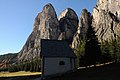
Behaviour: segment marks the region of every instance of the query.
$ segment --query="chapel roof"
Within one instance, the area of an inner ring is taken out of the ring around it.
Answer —
[[[42,39],[41,42],[41,56],[48,57],[76,57],[76,56],[73,51],[69,45],[67,41],[63,40],[54,40]]]

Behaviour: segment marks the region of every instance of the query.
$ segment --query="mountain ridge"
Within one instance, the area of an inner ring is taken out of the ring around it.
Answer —
[[[30,60],[34,58],[38,58],[39,55],[40,57],[41,43],[40,45],[41,39],[43,39],[68,40],[70,44],[73,48],[76,48],[80,42],[81,39],[85,37],[89,25],[92,25],[94,28],[98,37],[99,41],[103,41],[111,39],[111,37],[115,39],[119,35],[120,29],[120,10],[119,12],[120,6],[120,1],[118,0],[113,1],[111,0],[105,1],[107,0],[98,0],[97,4],[93,9],[92,15],[87,9],[83,9],[79,20],[78,17],[74,10],[70,8],[68,8],[62,11],[58,19],[54,8],[51,3],[49,3],[43,7],[43,9],[36,17],[34,21],[33,30],[29,36],[25,44],[18,54],[14,54],[17,55],[15,59],[19,62],[24,61]],[[0,64],[1,66],[2,62],[6,59],[0,59]],[[9,57],[7,58],[8,62],[6,63],[10,63],[8,59],[12,59]],[[92,20],[92,24],[91,22]],[[118,5],[115,5],[116,4]]]

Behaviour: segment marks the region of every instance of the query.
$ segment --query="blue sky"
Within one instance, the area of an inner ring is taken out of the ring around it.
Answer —
[[[70,8],[72,8],[77,14],[79,18],[81,11],[81,10],[85,8],[89,10],[88,11],[92,12],[93,7],[96,5],[96,0],[0,0],[0,55],[8,53],[15,53],[20,51],[25,43],[28,37],[32,31],[34,20],[38,13],[42,11],[43,6],[47,4],[47,3],[51,3],[54,7],[58,16],[59,16],[60,12],[61,12],[65,9],[69,7]]]

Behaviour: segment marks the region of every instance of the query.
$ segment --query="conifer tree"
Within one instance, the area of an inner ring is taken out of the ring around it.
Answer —
[[[96,35],[95,34],[94,28],[90,25],[87,31],[86,38],[85,52],[85,54],[86,66],[89,65],[94,64],[94,65],[100,61],[101,52],[100,47],[100,43],[99,43]]]
[[[117,40],[116,37],[113,41],[112,39],[113,52],[113,59],[115,62],[119,62],[120,56],[120,37],[118,36]]]
[[[101,43],[101,61],[99,62],[104,63],[111,61],[112,61],[113,50],[113,46],[112,46],[111,42],[107,41],[105,41]]]
[[[74,51],[77,57],[77,63],[78,67],[83,66],[84,66],[84,62],[85,64],[84,60],[85,48],[85,43],[86,45],[85,40],[80,40],[80,43],[76,49],[74,49]]]

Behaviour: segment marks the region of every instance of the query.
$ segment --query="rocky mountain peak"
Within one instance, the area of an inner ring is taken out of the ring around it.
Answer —
[[[81,14],[79,22],[80,32],[81,39],[85,39],[85,38],[87,31],[88,27],[91,25],[92,17],[91,19],[91,15],[90,11],[89,13],[87,9],[83,9]]]
[[[52,4],[49,3],[47,4],[43,7],[41,18],[42,16],[45,20],[45,18],[49,19],[52,18],[56,18],[57,17],[54,7],[53,8]]]
[[[73,37],[76,31],[77,31],[78,23],[78,17],[74,10],[70,9],[72,8],[68,8],[64,10],[60,15],[58,19],[59,19],[59,24],[61,32],[60,36],[59,37],[60,40],[65,39],[69,41],[69,43],[71,43],[73,39]]]
[[[63,13],[62,11],[58,19],[59,20],[64,17],[67,17],[73,19],[77,19],[78,17],[76,13],[73,9],[69,8],[68,8],[64,10],[63,9]]]
[[[57,16],[55,11],[54,8],[51,3],[47,3],[49,4],[46,4],[43,8],[42,12],[38,13],[38,14],[35,19],[34,23],[34,27],[36,30],[36,26],[38,30],[38,26],[36,25],[40,25],[40,20],[41,16],[42,18],[46,18],[50,17],[48,18],[52,17],[56,17]],[[47,15],[47,16],[46,17],[46,15]],[[51,16],[48,16],[49,15]],[[33,28],[33,30],[34,30],[34,29]]]
[[[72,43],[72,47],[75,48],[77,47],[80,42],[80,40],[81,40],[85,39],[88,27],[92,24],[91,23],[92,20],[90,12],[89,13],[87,9],[83,9],[81,15],[80,14],[79,26],[78,26],[76,34],[75,33],[74,38]]]
[[[41,47],[40,41],[41,43],[41,39],[55,39],[57,40],[59,36],[60,32],[59,27],[59,21],[58,21],[56,13],[54,8],[50,3],[46,5],[43,7],[43,8],[42,12],[39,13],[35,19],[34,24],[33,30],[29,37],[28,38],[24,46],[18,55],[18,57],[19,61],[28,60],[32,59],[33,58],[37,58],[35,57],[40,56],[40,52],[41,48],[40,45]]]
[[[54,8],[51,3],[46,4],[43,8],[43,10],[48,11],[47,9],[52,10],[54,10]]]
[[[50,3],[46,5],[43,7],[42,13],[41,11],[40,16],[40,23],[39,27],[40,31],[40,37],[43,39],[58,39],[59,33],[59,24],[55,10],[51,4]]]

